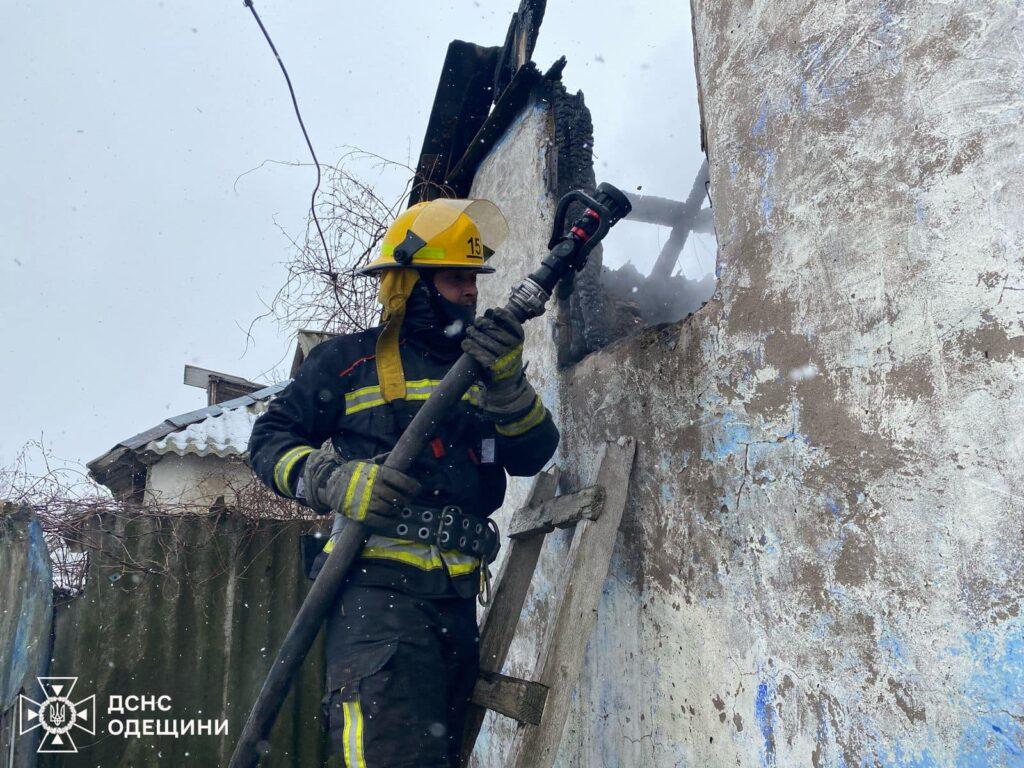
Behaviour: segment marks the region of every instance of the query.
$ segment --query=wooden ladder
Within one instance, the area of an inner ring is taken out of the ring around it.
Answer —
[[[506,764],[507,768],[550,768],[554,762],[582,667],[586,645],[597,620],[597,611],[625,505],[636,442],[627,436],[604,444],[593,484],[569,495],[556,496],[560,473],[557,467],[536,476],[525,505],[513,515],[508,532],[510,540],[508,552],[495,581],[491,604],[483,617],[480,633],[480,674],[473,693],[463,739],[461,764],[467,767],[487,708],[514,719],[519,723]],[[555,607],[534,670],[534,682],[501,675],[547,532],[575,526]]]

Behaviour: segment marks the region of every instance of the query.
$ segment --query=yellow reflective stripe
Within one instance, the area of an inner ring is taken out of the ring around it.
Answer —
[[[360,521],[365,519],[375,480],[379,471],[379,466],[362,460],[357,465],[346,488],[346,492],[339,511],[343,514],[355,520]]]
[[[359,480],[365,464],[361,462],[358,463],[347,487],[345,496],[343,500],[341,512],[348,516],[351,509],[351,503],[355,495]]]
[[[370,467],[364,480],[364,485],[360,502],[356,517],[357,520],[364,520],[366,516],[368,505],[370,501],[372,490],[380,467],[374,463]]]
[[[479,558],[468,556],[456,550],[442,550],[442,555],[446,560],[448,567],[448,572],[453,576],[458,576],[467,574],[472,572],[479,567]]]
[[[446,257],[446,251],[443,247],[424,246],[415,252],[413,258],[413,263],[421,259],[432,260],[444,260]],[[394,252],[394,245],[383,244],[381,248],[381,254],[385,257],[392,257]]]
[[[406,400],[427,400],[440,383],[440,380],[433,380],[428,379],[424,380],[407,382]]]
[[[314,448],[310,446],[298,446],[290,449],[283,454],[276,463],[273,475],[274,483],[278,491],[290,498],[294,498],[294,490],[290,487],[288,480],[297,461],[312,452]]]
[[[366,768],[363,744],[364,740],[364,721],[359,700],[351,702],[343,702],[344,724],[343,736],[345,764],[347,768]]]
[[[491,366],[492,373],[495,380],[502,380],[511,376],[518,372],[520,365],[519,361],[523,348],[521,344],[501,357],[497,358]]]
[[[360,558],[392,560],[416,567],[422,570],[435,570],[443,568],[447,564],[448,572],[453,576],[459,576],[471,573],[479,567],[479,558],[464,554],[456,550],[436,550],[430,546],[374,534],[370,536],[366,545],[360,554]],[[328,555],[334,549],[334,539],[329,539],[322,551]]]
[[[503,436],[513,437],[523,434],[539,424],[543,421],[546,415],[546,410],[538,394],[531,409],[525,416],[518,420],[505,424],[496,424],[495,428],[498,433]]]
[[[351,408],[346,407],[346,416],[364,410],[382,405],[385,403],[383,397],[377,397],[377,398],[363,402],[358,405]]]
[[[432,552],[429,557],[407,551],[386,547],[366,546],[360,556],[364,558],[394,560],[417,567],[423,570],[434,570],[443,568],[443,564],[438,556]]]
[[[386,404],[379,385],[374,385],[361,388],[345,394],[345,415],[350,415],[358,412]],[[427,400],[440,383],[440,380],[425,379],[406,382],[406,395],[405,399],[413,401]],[[477,386],[472,390],[464,394],[461,398],[475,404],[479,399],[479,387]]]
[[[416,567],[422,570],[435,570],[443,568],[447,565],[449,574],[457,576],[473,572],[479,566],[479,558],[454,550],[440,550],[430,545],[375,534],[370,537],[361,554],[362,558],[392,560]]]
[[[431,391],[437,387],[440,383],[440,380],[428,379],[422,379],[424,380],[407,381],[407,390],[418,390]]]
[[[379,386],[375,385],[361,388],[345,394],[346,414],[350,414],[379,405],[383,404],[384,401]]]
[[[357,400],[365,394],[379,393],[380,389],[378,385],[372,385],[364,387],[346,393],[345,397],[347,402],[350,401]]]

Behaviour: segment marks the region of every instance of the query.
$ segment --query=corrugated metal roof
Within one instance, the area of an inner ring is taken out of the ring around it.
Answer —
[[[271,397],[283,389],[288,382],[264,388],[253,393],[165,420],[164,425],[168,428],[155,435],[151,429],[144,434],[150,438],[144,445],[144,449],[159,454],[174,453],[180,455],[216,455],[222,457],[244,455],[255,419],[264,411]]]
[[[257,402],[252,404],[226,410],[218,414],[212,414],[201,420],[190,424],[186,427],[147,444],[146,449],[158,454],[196,455],[203,456],[214,455],[222,457],[245,455],[254,422],[260,414],[266,410],[266,402]]]
[[[159,424],[121,442],[110,451],[87,464],[92,471],[101,461],[122,446],[133,451],[151,450],[159,454],[169,453],[226,456],[244,454],[253,422],[271,398],[285,388],[291,381],[285,381],[234,399],[166,419]],[[233,413],[237,413],[228,420],[218,422],[216,418]],[[242,438],[243,420],[248,420],[248,431]]]

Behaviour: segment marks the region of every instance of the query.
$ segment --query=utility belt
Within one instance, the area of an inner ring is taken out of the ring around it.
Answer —
[[[434,545],[446,550],[457,550],[461,553],[482,559],[487,564],[493,562],[499,550],[500,540],[497,525],[492,519],[472,514],[455,505],[448,505],[442,508],[414,506],[405,507],[395,518],[377,518],[383,521],[380,525],[364,523],[369,530],[376,534],[423,544]]]

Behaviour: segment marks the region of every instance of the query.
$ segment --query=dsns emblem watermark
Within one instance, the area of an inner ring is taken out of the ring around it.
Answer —
[[[21,736],[41,726],[44,733],[37,753],[77,753],[78,749],[73,739],[74,729],[79,729],[90,735],[96,735],[96,717],[95,694],[76,702],[73,698],[73,690],[77,682],[77,677],[37,677],[44,697],[41,703],[23,695],[19,696],[19,729]]]

